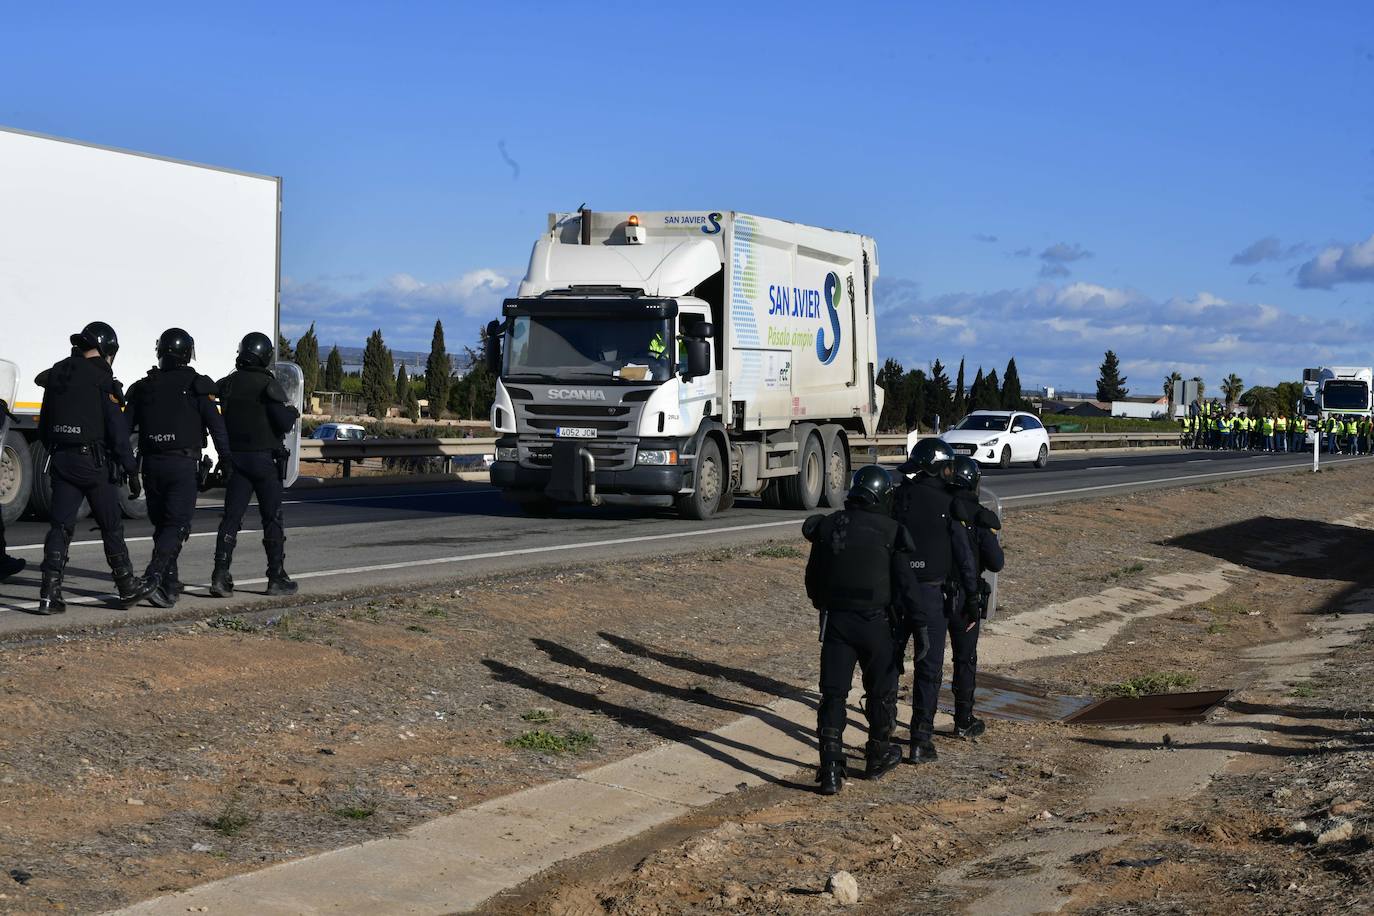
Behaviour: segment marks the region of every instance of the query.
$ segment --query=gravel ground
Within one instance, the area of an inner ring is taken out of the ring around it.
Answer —
[[[92,912],[313,852],[391,833],[480,801],[721,725],[758,704],[815,684],[815,616],[803,598],[801,543],[781,540],[764,547],[497,579],[465,586],[197,624],[8,646],[0,654],[0,865],[13,879],[0,895],[2,912]],[[874,911],[938,910],[968,893],[930,880],[941,868],[977,857],[1042,811],[1068,809],[1107,749],[1080,742],[1076,731],[1055,725],[999,725],[981,743],[960,745],[935,771],[909,768],[873,786],[855,782],[834,801],[774,787],[746,792],[688,824],[651,838],[623,868],[615,857],[576,865],[534,908],[552,912],[693,912],[711,906],[755,912],[809,911],[832,905],[820,894],[831,869],[854,871]],[[1208,568],[1249,536],[1291,537],[1374,504],[1374,484],[1360,471],[1342,469],[1319,476],[1294,475],[1009,513],[1003,600],[1007,614],[1096,591],[1168,569]],[[1278,605],[1320,608],[1350,583],[1259,569],[1236,588],[1253,587],[1239,613],[1227,601],[1128,628],[1116,652],[1022,670],[1059,689],[1094,690],[1136,672],[1178,668],[1209,682],[1242,671],[1235,650],[1294,629]],[[987,866],[989,874],[1026,868],[1011,860]]]

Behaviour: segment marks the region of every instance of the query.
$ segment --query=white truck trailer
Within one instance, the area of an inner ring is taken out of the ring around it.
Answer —
[[[488,329],[487,361],[499,378],[491,419],[498,437],[491,481],[522,505],[541,512],[558,503],[598,504],[604,494],[672,496],[684,517],[707,518],[730,507],[737,494],[760,495],[771,505],[804,509],[841,506],[849,481],[850,439],[874,434],[884,395],[876,384],[877,353],[872,289],[879,268],[872,238],[739,213],[719,211],[595,212],[550,214],[547,233],[535,243],[526,278]]]
[[[218,379],[232,370],[238,341],[249,331],[277,334],[279,306],[280,179],[256,175],[0,128],[0,358],[19,364],[20,372],[13,408],[19,419],[5,437],[0,465],[0,508],[9,522],[29,507],[45,512],[51,484],[43,477],[46,455],[35,434],[42,392],[32,381],[38,373],[70,353],[69,336],[97,318],[113,325],[121,340],[114,373],[128,386],[155,364],[155,341],[167,327],[182,327],[196,338],[196,369]],[[141,502],[128,502],[125,511],[134,517],[147,511]]]

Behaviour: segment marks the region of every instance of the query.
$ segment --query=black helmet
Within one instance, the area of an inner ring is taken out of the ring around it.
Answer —
[[[195,357],[195,348],[194,341],[190,334],[181,328],[168,328],[160,337],[156,346],[156,352],[163,369],[187,366]]]
[[[950,484],[957,488],[977,492],[981,478],[981,468],[977,461],[971,457],[961,455],[954,458],[951,463],[951,473]]]
[[[241,368],[257,367],[266,368],[271,365],[274,353],[274,346],[271,340],[267,335],[257,332],[251,332],[242,339],[238,349],[237,366]]]
[[[867,465],[855,472],[847,498],[847,503],[872,506],[880,505],[888,499],[892,490],[892,481],[886,469],[877,465]]]
[[[118,351],[119,343],[116,332],[109,324],[101,321],[94,321],[86,325],[80,333],[71,335],[70,340],[72,346],[83,351],[93,349],[97,350],[100,356],[112,360]]]
[[[898,468],[903,474],[922,473],[932,476],[938,475],[942,467],[954,459],[955,454],[949,445],[942,439],[931,437],[918,440],[907,461]]]

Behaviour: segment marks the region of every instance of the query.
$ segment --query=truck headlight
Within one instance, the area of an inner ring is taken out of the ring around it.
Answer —
[[[637,453],[637,465],[671,466],[678,464],[678,453],[674,450],[641,450]]]
[[[495,452],[497,461],[506,461],[513,462],[518,461],[518,447],[498,447]]]
[[[981,447],[989,447],[994,446],[999,442],[999,437],[993,437],[992,439],[985,441],[981,443]]]

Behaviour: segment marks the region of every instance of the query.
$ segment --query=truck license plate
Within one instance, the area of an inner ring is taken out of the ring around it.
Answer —
[[[562,438],[589,439],[593,439],[597,437],[597,432],[595,428],[579,427],[558,427],[556,431],[557,437]]]

